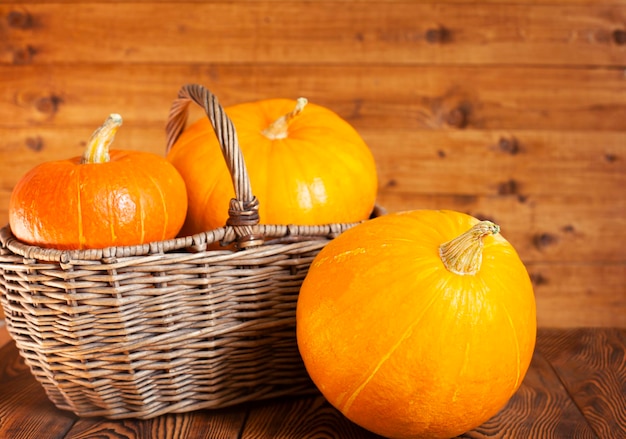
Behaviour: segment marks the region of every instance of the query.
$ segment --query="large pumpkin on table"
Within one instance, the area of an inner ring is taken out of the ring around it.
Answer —
[[[299,349],[310,376],[326,398],[352,421],[383,436],[393,438],[452,438],[478,426],[497,413],[518,389],[530,364],[536,337],[536,317],[534,295],[528,273],[514,249],[498,232],[497,226],[458,212],[422,210],[385,215],[355,226],[332,241],[317,255],[302,286],[297,306],[297,336]]]
[[[82,157],[43,163],[30,170],[16,185],[11,196],[9,210],[9,221],[12,232],[19,240],[32,245],[62,249],[86,249],[133,245],[174,238],[182,226],[185,218],[187,206],[186,188],[183,180],[175,168],[161,156],[146,152],[108,149],[123,119],[114,113],[93,135],[89,141]]]
[[[362,221],[370,216],[375,203],[377,190],[377,179],[375,163],[369,148],[351,125],[329,109],[309,103],[303,98],[296,101],[287,99],[270,99],[226,107],[225,111],[232,121],[237,133],[241,150],[246,163],[252,191],[259,201],[260,222],[267,224],[294,224],[305,225]],[[188,127],[168,152],[167,158],[179,171],[185,180],[188,189],[189,211],[182,233],[191,234],[224,226],[228,218],[229,201],[235,197],[232,181],[209,118],[202,118]]]

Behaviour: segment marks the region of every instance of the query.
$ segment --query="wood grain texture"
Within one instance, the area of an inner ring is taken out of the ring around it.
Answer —
[[[536,3],[542,5],[597,5],[597,0],[542,0]],[[55,3],[69,4],[82,3],[84,0],[21,0],[19,4],[40,4]],[[452,5],[461,4],[475,4],[477,0],[447,0],[443,2],[439,0],[420,0],[420,3],[427,4],[438,4],[443,3]],[[377,4],[382,3],[392,5],[399,3],[406,3],[408,0],[350,0],[351,2],[364,4],[373,3]],[[173,0],[134,0],[133,3],[172,3]],[[612,0],[606,4],[620,5],[626,4],[626,0]],[[494,3],[499,4],[506,3],[501,0],[484,0],[480,3]],[[207,0],[188,0],[184,2],[191,5],[195,3],[205,3]],[[229,3],[233,0],[211,0],[211,3]],[[262,0],[267,3],[284,3],[284,0]],[[246,3],[248,2],[255,3],[260,0],[236,0],[240,3]],[[15,5],[18,2],[7,2]],[[510,4],[516,2],[506,2]]]
[[[64,439],[90,439],[95,437],[103,439],[150,438],[199,438],[236,439],[240,438],[240,431],[246,415],[245,410],[236,409],[212,410],[209,420],[206,413],[190,413],[165,415],[149,420],[108,421],[96,418],[79,419],[68,432]]]
[[[625,7],[607,4],[600,8],[587,5],[535,5],[508,3],[485,5],[478,3],[451,6],[418,2],[370,3],[365,8],[358,2],[282,2],[278,8],[274,2],[237,2],[75,3],[69,10],[62,4],[0,5],[0,16],[9,17],[4,26],[6,38],[0,49],[0,60],[7,64],[53,63],[160,62],[164,60],[175,63],[262,63],[269,62],[285,64],[356,63],[414,64],[429,63],[462,64],[499,64],[620,65],[626,52],[619,35],[624,26]]]
[[[598,437],[609,439],[620,439],[626,437],[626,329],[615,329],[598,332],[588,329],[577,329],[567,338],[558,330],[544,330],[539,333],[539,350],[550,362],[569,393],[595,431]]]
[[[126,420],[114,421],[98,418],[79,419],[68,413],[54,408],[19,356],[13,341],[0,347],[0,437],[26,439],[124,438],[129,439],[177,438],[196,439],[214,438],[245,439],[277,438],[286,439],[300,439],[304,437],[366,439],[373,439],[378,437],[350,422],[319,396],[288,398],[252,403],[226,409],[166,415],[147,421]],[[539,329],[536,350],[528,372],[519,390],[498,414],[477,428],[458,437],[468,439],[604,439],[623,438],[626,433],[624,395],[626,383],[626,330],[615,328],[592,328],[548,329]]]
[[[11,128],[45,125],[99,127],[102,118],[114,111],[120,113],[129,124],[164,124],[172,101],[183,84],[196,82],[207,86],[226,105],[277,97],[295,98],[303,96],[336,112],[359,129],[371,127],[399,130],[538,130],[615,131],[623,133],[623,121],[626,116],[626,96],[622,69],[577,69],[553,67],[450,66],[444,65],[404,66],[370,65],[366,66],[317,64],[312,66],[264,64],[113,64],[56,64],[44,66],[0,66],[3,87],[0,91],[0,127]]]
[[[573,195],[584,197],[594,197],[600,193],[615,199],[626,182],[626,133],[618,132],[495,130],[395,130],[369,123],[358,130],[375,155],[381,186],[384,190],[403,193],[475,195],[484,196],[511,195],[523,200],[536,196]],[[7,171],[0,176],[1,187],[11,187],[23,173],[37,164],[49,160],[57,160],[81,154],[87,140],[99,122],[94,121],[94,127],[49,126],[8,128],[0,128],[0,157]],[[161,155],[165,154],[165,133],[162,124],[131,120],[125,122],[117,136],[113,147],[154,152]]]
[[[498,414],[478,428],[461,436],[468,439],[510,438],[574,438],[581,439],[585,438],[594,439],[598,438],[563,386],[549,363],[541,354],[535,353],[532,360],[531,365],[522,385],[518,391]],[[502,418],[512,416],[516,422],[503,422]]]
[[[15,345],[12,341],[0,347],[0,438],[63,438],[76,419],[74,415],[57,409],[48,400],[42,387],[34,379],[21,357],[17,356]]]
[[[543,327],[550,326],[557,327],[571,327],[576,324],[587,326],[604,327],[613,325],[626,328],[626,295],[624,287],[624,280],[626,276],[626,270],[623,263],[617,263],[612,265],[602,264],[595,265],[583,264],[537,264],[531,263],[527,265],[534,285],[538,312],[538,324]],[[576,306],[571,306],[574,301]]]
[[[597,5],[597,0],[542,0],[536,3],[540,5]],[[40,4],[55,3],[69,4],[82,3],[84,0],[20,0],[19,4]],[[452,5],[461,4],[475,4],[477,0],[445,0],[445,3],[438,0],[420,0],[420,3],[427,4],[438,4],[443,3]],[[392,5],[399,3],[406,3],[408,0],[350,0],[351,2],[364,4],[373,3],[377,4],[382,3]],[[173,0],[134,0],[133,3],[172,3]],[[626,0],[612,0],[606,4],[620,5],[626,4]],[[492,3],[499,4],[506,3],[501,0],[482,0],[481,3]],[[207,0],[188,0],[184,3],[191,5],[195,3],[205,3]],[[211,0],[211,3],[229,3],[233,0]],[[284,0],[262,0],[267,3],[284,3]],[[248,2],[255,3],[260,0],[236,0],[240,3],[246,3]],[[14,4],[17,2],[10,2],[9,3]],[[506,2],[510,4],[516,2]]]
[[[596,197],[600,194],[619,203],[624,201],[620,189],[626,182],[626,136],[618,132],[591,133],[587,132],[531,132],[506,130],[490,132],[481,131],[449,132],[376,129],[372,126],[359,130],[375,156],[382,191],[392,193],[480,196],[511,196],[524,203],[538,196],[557,196]],[[6,170],[0,177],[0,187],[10,189],[27,170],[44,161],[64,159],[81,154],[93,129],[63,127],[53,128],[44,126],[37,128],[0,128],[3,141],[0,145],[0,157]],[[163,126],[145,127],[134,121],[123,124],[113,146],[119,148],[148,151],[163,155],[165,151],[165,139]],[[617,203],[616,208],[625,207]]]
[[[383,186],[393,186],[394,190],[434,194],[514,195],[521,199],[542,195],[560,195],[595,196],[600,193],[618,195],[617,188],[626,185],[626,161],[615,160],[616,157],[626,157],[626,134],[620,132],[536,131],[496,129],[487,131],[481,130],[450,131],[430,130],[391,130],[366,128],[360,131],[376,156]]]
[[[251,409],[242,433],[242,438],[251,439],[299,438],[309,437],[314,438],[371,439],[382,438],[354,424],[348,420],[338,411],[329,404],[322,396],[305,399],[292,400],[276,403],[269,407],[264,405],[256,405]]]

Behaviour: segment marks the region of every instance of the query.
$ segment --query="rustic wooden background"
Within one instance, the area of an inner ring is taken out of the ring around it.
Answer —
[[[374,152],[380,175],[380,203],[391,211],[425,208],[451,208],[498,222],[527,265],[535,285],[540,326],[626,326],[626,0],[408,1],[397,0],[300,2],[294,1],[118,2],[58,1],[1,2],[0,12],[0,223],[6,224],[9,195],[20,176],[39,162],[78,155],[92,131],[112,112],[120,112],[126,121],[115,142],[118,147],[164,152],[164,123],[171,103],[181,85],[194,81],[208,86],[226,105],[266,98],[304,96],[341,114],[360,132]]]

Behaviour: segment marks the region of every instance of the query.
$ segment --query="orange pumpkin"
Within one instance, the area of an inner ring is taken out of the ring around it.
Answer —
[[[368,218],[374,206],[377,190],[377,178],[374,160],[370,150],[353,127],[335,113],[321,106],[308,104],[306,100],[271,99],[224,108],[236,129],[242,153],[245,159],[252,190],[259,201],[260,222],[267,224],[296,224],[303,225],[354,222]],[[229,201],[235,196],[232,181],[215,134],[208,118],[202,118],[186,129],[169,151],[167,157],[183,176],[188,187],[189,211],[182,233],[191,234],[223,226],[228,218]]]
[[[177,235],[184,221],[187,207],[187,199],[184,181],[175,168],[163,157],[147,152],[113,150],[109,152],[109,147],[122,120],[119,115],[113,114],[92,136],[82,157],[44,163],[30,170],[16,185],[11,196],[9,210],[9,219],[12,232],[19,240],[32,245],[62,249],[82,249],[132,245],[173,238]]]
[[[536,337],[536,313],[533,289],[526,269],[512,246],[498,233],[498,226],[455,211],[418,210],[387,215],[368,221],[348,230],[328,244],[316,257],[302,286],[297,305],[297,341],[307,371],[324,396],[349,419],[367,429],[389,438],[452,438],[478,426],[497,413],[518,389],[530,364]]]

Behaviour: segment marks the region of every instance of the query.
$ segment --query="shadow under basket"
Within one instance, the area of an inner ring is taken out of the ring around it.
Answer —
[[[296,305],[300,287],[315,256],[329,241],[357,223],[304,226],[259,224],[256,204],[232,123],[213,94],[200,85],[185,85],[173,105],[167,127],[169,145],[173,144],[184,128],[190,101],[202,106],[214,127],[232,176],[236,197],[231,203],[228,226],[195,235],[142,245],[91,250],[56,250],[26,245],[15,238],[8,226],[0,229],[0,297],[9,332],[27,365],[56,406],[80,416],[100,416],[112,419],[133,418],[146,419],[165,414],[226,407],[241,403],[277,397],[316,393],[299,355],[296,339]],[[216,249],[215,243],[238,243],[239,249]],[[373,217],[384,213],[376,207]]]

